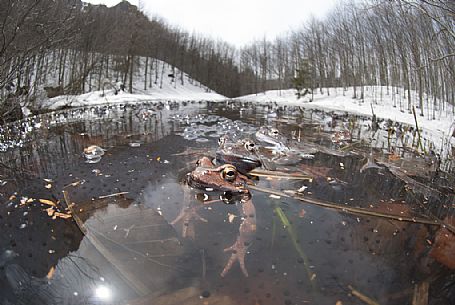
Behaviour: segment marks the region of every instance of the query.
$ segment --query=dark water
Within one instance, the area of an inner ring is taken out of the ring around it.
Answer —
[[[294,107],[282,108],[272,105],[252,107],[247,104],[194,102],[181,104],[169,103],[105,106],[64,111],[38,117],[3,130],[2,137],[0,204],[0,304],[337,304],[364,304],[359,294],[383,304],[411,304],[415,288],[429,286],[429,304],[455,304],[455,246],[453,233],[438,226],[396,221],[370,216],[361,216],[312,205],[293,199],[252,191],[257,217],[257,230],[244,261],[250,277],[244,277],[237,262],[223,279],[220,274],[230,256],[224,249],[232,245],[238,234],[241,221],[237,206],[219,203],[204,205],[197,200],[201,191],[193,190],[185,197],[184,177],[201,156],[214,156],[218,137],[227,133],[234,137],[252,136],[261,125],[274,126],[295,142],[300,138],[311,143],[314,159],[301,161],[288,168],[310,171],[314,176],[313,181],[278,180],[259,178],[256,185],[276,190],[296,190],[306,185],[305,196],[351,207],[359,207],[411,217],[437,218],[453,225],[455,206],[452,175],[435,170],[434,159],[416,156],[410,149],[412,136],[398,140],[385,130],[371,131],[366,121],[359,118],[305,111]],[[185,204],[185,198],[193,200],[198,214],[208,221],[195,220],[193,234],[183,239],[181,223],[171,224]],[[91,144],[107,149],[98,163],[87,163],[82,151]],[[334,143],[332,134],[342,129],[343,124],[352,130],[353,140],[348,143]],[[360,171],[370,153],[383,163],[382,168]],[[383,153],[393,149],[400,158],[393,160]],[[66,219],[54,213],[69,214],[70,209],[75,217]],[[66,201],[61,191],[67,191]]]

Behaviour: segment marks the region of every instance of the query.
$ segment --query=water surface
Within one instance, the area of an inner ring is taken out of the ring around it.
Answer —
[[[233,138],[252,137],[259,127],[266,125],[275,127],[298,145],[304,140],[315,150],[314,159],[299,161],[288,169],[310,171],[315,177],[310,181],[258,179],[257,186],[279,190],[296,190],[306,186],[304,196],[350,207],[359,207],[411,217],[437,218],[453,224],[454,198],[451,175],[435,171],[433,158],[416,156],[411,147],[414,140],[412,132],[402,137],[390,136],[387,128],[373,131],[367,119],[308,111],[295,107],[279,107],[272,104],[254,107],[245,103],[190,102],[181,104],[170,102],[140,104],[110,105],[61,111],[37,117],[2,129],[0,228],[3,236],[0,241],[0,304],[337,304],[363,304],[356,292],[375,300],[380,304],[411,304],[414,288],[430,285],[430,304],[453,304],[455,300],[454,257],[454,235],[435,226],[388,220],[380,217],[361,216],[312,205],[293,199],[252,191],[257,217],[257,232],[245,258],[249,277],[245,277],[236,263],[224,278],[219,275],[231,254],[222,250],[232,245],[237,237],[241,220],[238,208],[218,202],[206,206],[197,200],[197,190],[190,193],[199,214],[209,222],[196,221],[192,238],[182,238],[182,223],[171,225],[185,203],[184,178],[201,156],[214,156],[219,136],[228,134]],[[107,149],[97,163],[87,163],[82,151],[92,144]],[[334,141],[333,134],[344,129],[352,130],[353,140],[346,143]],[[370,154],[383,164],[379,167],[361,171]],[[385,154],[393,149],[398,158]],[[71,212],[75,218],[64,218]]]

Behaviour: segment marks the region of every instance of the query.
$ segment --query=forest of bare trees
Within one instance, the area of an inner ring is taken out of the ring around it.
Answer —
[[[306,63],[307,74],[311,75],[309,87],[329,95],[332,87],[354,87],[354,98],[363,99],[366,86],[382,86],[378,95],[389,94],[394,90],[395,105],[405,111],[411,111],[413,105],[419,108],[422,116],[424,103],[436,103],[435,109],[455,103],[455,2],[447,0],[428,1],[424,0],[404,0],[398,1],[372,0],[363,2],[353,2],[340,4],[323,20],[312,19],[300,28],[271,42],[266,40],[257,41],[242,49],[240,55],[240,67],[242,73],[250,73],[250,78],[242,80],[242,93],[288,88],[292,87],[296,72]],[[418,91],[418,99],[413,101],[411,90]]]
[[[58,81],[51,87],[46,87],[48,97],[64,94],[76,94],[99,89],[107,76],[111,82],[122,81],[128,91],[132,91],[133,71],[139,71],[139,64],[144,64],[138,57],[146,57],[144,78],[153,73],[157,73],[157,58],[185,72],[201,83],[218,92],[227,96],[239,95],[239,74],[235,59],[235,48],[223,42],[219,42],[197,35],[191,35],[177,27],[173,27],[156,18],[149,18],[135,6],[124,0],[112,8],[101,5],[85,4],[79,0],[36,0],[32,1],[4,0],[0,2],[0,105],[1,122],[12,120],[22,117],[21,107],[26,103],[30,108],[38,97],[40,88],[48,83],[50,74]],[[87,88],[87,78],[98,77],[96,88]],[[175,75],[176,81],[184,82],[183,73]]]
[[[324,20],[312,19],[294,31],[280,36],[271,41],[266,39],[255,41],[239,50],[225,42],[215,40],[174,27],[157,18],[149,18],[135,6],[124,1],[113,7],[85,4],[79,0],[35,0],[31,1],[1,0],[0,5],[0,111],[2,121],[21,118],[21,105],[32,102],[38,98],[38,87],[46,85],[51,66],[58,83],[48,90],[47,95],[74,94],[101,89],[104,78],[108,76],[124,83],[127,90],[132,91],[132,78],[139,65],[145,65],[145,88],[147,84],[147,76],[157,72],[157,58],[186,73],[196,80],[223,95],[232,97],[274,89],[294,88],[297,71],[305,70],[307,88],[329,95],[333,87],[354,87],[354,98],[362,99],[367,86],[381,86],[377,95],[393,94],[396,106],[407,112],[414,106],[422,110],[424,103],[432,103],[441,109],[455,102],[455,3],[449,0],[405,0],[397,1],[375,0],[339,4]],[[99,77],[95,88],[87,88],[87,78]],[[183,73],[175,76],[176,81],[184,82]],[[412,99],[411,90],[418,92],[418,99]]]

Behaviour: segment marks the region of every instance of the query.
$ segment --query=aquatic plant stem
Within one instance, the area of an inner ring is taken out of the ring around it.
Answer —
[[[273,250],[274,243],[276,236],[276,230],[277,230],[276,226],[276,222],[275,218],[272,218],[272,232],[271,243],[271,247]]]
[[[302,249],[297,241],[297,236],[291,224],[283,210],[278,206],[277,205],[274,209],[274,210],[279,219],[286,230],[292,241],[293,245],[300,257],[303,261],[305,269],[306,272],[309,280],[313,288],[316,288],[315,277],[317,276],[310,270],[309,266],[310,266],[308,257],[306,255]]]

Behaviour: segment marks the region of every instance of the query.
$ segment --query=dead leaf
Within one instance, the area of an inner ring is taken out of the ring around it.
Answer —
[[[305,216],[306,212],[303,208],[302,208],[299,213],[299,217],[302,218]]]
[[[39,201],[43,204],[55,207],[57,206],[53,201],[45,199],[39,199]]]
[[[52,184],[48,183],[50,184],[46,184],[44,187],[47,189],[51,189],[52,188]]]
[[[68,214],[59,212],[55,212],[53,217],[58,217],[64,219],[68,219],[72,217],[71,214]]]
[[[55,271],[55,267],[53,266],[52,266],[49,271],[46,277],[47,277],[48,280],[52,279],[54,275]]]
[[[232,223],[236,216],[236,215],[229,213],[228,214],[228,220],[231,224]]]
[[[158,157],[155,159],[159,162],[161,158],[159,157]]]
[[[46,210],[46,211],[48,215],[49,216],[53,216],[55,212],[55,210],[51,207],[47,209]]]
[[[20,206],[23,206],[31,203],[35,200],[32,198],[23,197],[20,201],[21,201]]]
[[[336,305],[343,305],[342,301],[338,301],[337,300]]]

